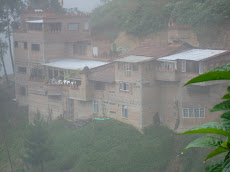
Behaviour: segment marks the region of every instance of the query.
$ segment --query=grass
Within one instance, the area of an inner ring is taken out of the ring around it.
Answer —
[[[144,134],[139,133],[136,129],[129,125],[114,120],[100,121],[94,121],[82,128],[75,130],[71,129],[70,125],[67,121],[61,120],[52,122],[48,127],[49,134],[53,141],[53,150],[55,157],[52,161],[46,163],[45,168],[47,172],[62,172],[66,171],[73,172],[108,172],[112,171],[123,172],[129,171],[136,172],[142,171],[143,172],[168,172],[171,170],[183,172],[191,172],[204,171],[205,164],[202,163],[207,151],[196,149],[189,150],[182,155],[179,153],[189,142],[194,139],[194,136],[180,136],[163,126],[152,126],[146,129]],[[8,114],[7,119],[4,124],[4,126],[7,136],[7,141],[15,170],[19,172],[23,172],[23,164],[20,159],[21,155],[23,154],[24,136],[27,131],[28,121],[28,117],[26,109],[20,108],[5,94],[0,93],[0,102],[1,114]],[[7,171],[9,166],[2,138],[0,139],[0,171]],[[179,170],[173,170],[179,168]]]

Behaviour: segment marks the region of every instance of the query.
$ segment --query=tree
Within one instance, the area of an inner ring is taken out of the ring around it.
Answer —
[[[183,151],[193,147],[216,147],[207,157],[204,161],[206,161],[220,154],[225,153],[225,158],[214,162],[210,164],[206,167],[206,172],[226,172],[230,171],[230,87],[227,87],[228,93],[221,99],[226,100],[219,104],[218,104],[211,109],[211,112],[221,111],[225,111],[220,117],[220,122],[211,122],[203,124],[188,131],[182,134],[195,134],[206,133],[218,135],[222,137],[212,136],[204,136],[197,139],[188,144],[186,148]],[[209,72],[201,75],[191,80],[184,85],[201,82],[220,80],[230,80],[230,63],[220,67],[215,68]]]
[[[25,154],[23,158],[23,161],[31,166],[34,170],[38,170],[39,172],[43,172],[45,171],[44,167],[44,163],[53,159],[52,146],[52,142],[49,135],[47,131],[47,125],[40,116],[39,112],[36,113],[33,124],[30,124],[29,127],[28,132],[26,136],[25,143],[24,148],[25,146]]]
[[[19,15],[21,11],[25,8],[25,5],[22,0],[0,0],[1,5],[0,10],[0,23],[1,23],[0,27],[0,31],[5,34],[5,37],[8,38],[8,42],[10,54],[12,66],[13,71],[14,73],[14,64],[11,41],[12,30],[12,26],[16,26],[19,19]]]
[[[4,55],[6,54],[7,46],[8,48],[7,44],[0,39],[0,57],[1,61],[0,70],[1,68],[1,64],[3,66],[4,72],[7,82],[8,86],[9,85],[9,81],[7,73],[4,59]]]
[[[54,10],[59,13],[64,13],[65,11],[60,5],[60,4],[59,0],[29,0],[29,2],[33,8],[38,9],[49,9]]]

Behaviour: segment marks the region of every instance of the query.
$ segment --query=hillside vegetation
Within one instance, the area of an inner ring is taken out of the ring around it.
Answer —
[[[54,159],[45,164],[46,171],[53,172],[63,171],[82,172],[100,172],[119,171],[168,172],[172,171],[191,172],[203,171],[204,167],[203,161],[207,152],[196,149],[189,151],[182,155],[180,153],[187,143],[195,138],[190,136],[179,136],[163,126],[154,126],[147,128],[143,135],[130,125],[124,124],[115,120],[99,121],[93,121],[81,129],[72,129],[72,124],[63,120],[58,121],[54,121],[47,127],[53,143]],[[4,119],[6,135],[6,142],[7,142],[15,171],[23,172],[23,164],[21,160],[24,150],[24,139],[28,129],[28,115],[26,109],[18,107],[5,92],[1,90],[0,99],[1,114],[8,114],[7,118]],[[0,132],[0,171],[8,171],[9,167],[7,156],[3,142],[2,135]]]
[[[173,18],[176,23],[181,24],[188,24],[194,26],[207,25],[211,23],[221,24],[230,18],[230,0],[112,0],[111,2],[107,3],[100,7],[96,8],[92,14],[92,28],[93,34],[102,34],[115,38],[120,31],[125,31],[130,34],[137,36],[143,36],[155,31],[158,31],[162,29],[167,28],[167,24],[170,18]]]

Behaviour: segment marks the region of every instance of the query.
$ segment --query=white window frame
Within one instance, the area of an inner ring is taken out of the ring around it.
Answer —
[[[204,63],[203,62],[199,62],[199,74],[203,74],[204,72]]]
[[[79,23],[69,23],[68,26],[68,30],[71,31],[75,31],[79,30]]]
[[[99,104],[98,100],[93,100],[93,113],[99,113]]]
[[[194,107],[196,108],[182,108],[182,118],[205,118],[205,108],[200,108]],[[197,113],[198,111],[198,115]],[[201,114],[202,113],[204,114]]]
[[[123,118],[128,118],[128,106],[124,105],[122,105],[122,109],[121,116]]]
[[[120,83],[120,90],[125,91],[129,91],[129,83],[121,82]]]
[[[127,63],[126,66],[125,76],[127,77],[131,77],[131,64],[129,63]]]
[[[181,68],[181,72],[186,72],[186,60],[182,60]]]

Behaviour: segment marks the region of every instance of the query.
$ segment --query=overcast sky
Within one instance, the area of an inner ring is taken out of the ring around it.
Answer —
[[[64,8],[73,8],[77,7],[80,10],[85,12],[89,12],[93,10],[96,7],[100,5],[100,0],[63,0],[64,2]]]

